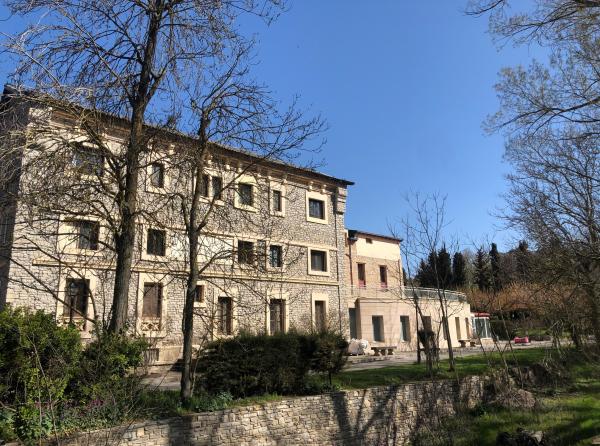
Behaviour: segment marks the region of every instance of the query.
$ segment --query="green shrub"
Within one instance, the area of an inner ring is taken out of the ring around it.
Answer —
[[[205,353],[199,360],[197,369],[201,371],[201,386],[205,391],[215,394],[228,392],[236,398],[268,394],[276,394],[285,395],[290,394],[313,393],[307,379],[308,371],[332,373],[339,371],[344,363],[347,343],[339,336],[328,333],[305,335],[292,332],[270,336],[242,334],[234,338],[219,340],[210,344]]]

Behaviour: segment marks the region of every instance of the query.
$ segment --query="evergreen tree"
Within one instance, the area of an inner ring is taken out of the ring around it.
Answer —
[[[457,289],[466,286],[466,264],[465,259],[462,253],[456,252],[453,257],[452,266],[452,284],[453,288]]]
[[[491,274],[491,287],[494,291],[499,292],[502,288],[502,276],[500,264],[500,255],[498,251],[496,243],[491,243],[491,249],[489,253],[489,257]]]
[[[452,272],[451,258],[444,244],[437,254],[437,271],[439,282],[434,286],[438,286],[443,289],[447,289],[451,287],[453,277]]]
[[[421,260],[419,266],[415,279],[418,281],[419,286],[424,287],[429,287],[433,286],[434,278],[434,273],[430,263],[424,261],[426,260]]]
[[[526,282],[530,276],[531,260],[531,253],[528,248],[528,243],[524,240],[519,242],[518,247],[516,251],[516,273],[517,279],[521,282]]]
[[[489,260],[487,255],[482,246],[477,251],[474,263],[475,273],[475,283],[481,291],[485,291],[489,290],[490,286],[491,279],[490,277]]]

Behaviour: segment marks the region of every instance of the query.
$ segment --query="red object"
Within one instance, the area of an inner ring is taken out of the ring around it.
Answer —
[[[526,337],[515,337],[513,341],[516,344],[527,344],[530,342],[528,336],[524,336]]]

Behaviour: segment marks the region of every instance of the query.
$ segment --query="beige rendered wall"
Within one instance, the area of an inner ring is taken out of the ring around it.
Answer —
[[[399,351],[417,350],[417,318],[415,306],[409,300],[391,297],[383,298],[366,297],[356,299],[355,304],[357,315],[357,337],[368,340],[371,345],[376,345],[396,346]],[[458,339],[468,339],[470,331],[470,304],[453,301],[448,303],[449,328],[452,345],[459,346]],[[430,316],[433,330],[438,333],[438,343],[441,348],[446,348],[447,344],[443,338],[441,326],[442,317],[440,307],[437,301],[423,299],[420,304],[421,310],[425,316]],[[374,342],[372,318],[374,316],[383,316],[384,330],[384,342]],[[409,316],[410,341],[406,342],[401,341],[400,316]],[[422,323],[420,318],[418,324],[421,329]],[[459,321],[457,328],[456,317]]]

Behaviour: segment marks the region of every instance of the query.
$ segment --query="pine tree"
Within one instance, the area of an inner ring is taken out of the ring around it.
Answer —
[[[453,257],[452,268],[452,285],[454,289],[457,289],[466,286],[466,264],[465,259],[462,253],[456,252]]]
[[[489,255],[491,274],[491,287],[494,291],[499,292],[502,288],[502,277],[500,265],[500,255],[498,251],[496,243],[491,243],[491,249]]]
[[[490,275],[489,260],[487,255],[482,246],[477,250],[476,257],[474,262],[475,274],[474,280],[480,291],[485,291],[489,290],[491,281]]]
[[[445,246],[442,246],[437,255],[437,271],[439,282],[438,280],[439,287],[443,289],[447,289],[451,286],[452,282],[452,271],[451,258]]]

